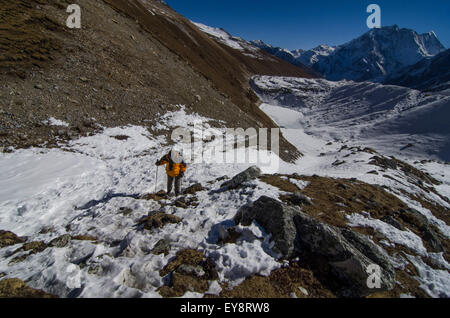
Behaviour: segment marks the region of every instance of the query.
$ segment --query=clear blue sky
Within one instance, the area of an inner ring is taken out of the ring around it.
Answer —
[[[381,7],[381,18],[383,26],[396,24],[402,28],[411,28],[421,34],[433,30],[446,48],[450,48],[450,0],[444,0],[349,0],[254,0],[165,0],[171,7],[191,20],[212,26],[224,28],[232,34],[250,40],[260,39],[272,45],[290,49],[310,49],[320,44],[337,45],[347,42],[361,35],[367,31],[366,21],[369,14],[365,12],[368,5],[374,3]]]

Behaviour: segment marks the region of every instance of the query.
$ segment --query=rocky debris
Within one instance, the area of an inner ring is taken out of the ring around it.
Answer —
[[[432,252],[437,253],[445,252],[445,250],[441,241],[439,238],[438,234],[429,226],[426,227],[421,229],[422,239],[426,241],[428,244]]]
[[[189,265],[183,264],[179,266],[176,271],[181,274],[184,275],[192,276],[197,277],[202,277],[205,275],[205,271],[204,271],[202,266],[198,265]]]
[[[22,255],[14,257],[14,258],[9,261],[8,265],[13,265],[21,262],[25,260],[30,254],[22,254]]]
[[[178,251],[175,258],[160,271],[160,275],[163,277],[170,274],[170,281],[167,285],[160,288],[159,293],[164,297],[180,297],[189,291],[194,292],[205,293],[209,287],[209,281],[218,279],[218,277],[214,262],[210,259],[205,257],[202,252],[189,249]]]
[[[72,241],[73,240],[84,241],[89,241],[94,242],[98,241],[98,238],[90,235],[78,235],[74,236],[71,236]]]
[[[230,179],[227,175],[224,175],[224,176],[217,178],[213,181],[209,182],[212,183],[218,182]]]
[[[406,223],[412,226],[419,232],[421,237],[428,245],[432,252],[438,253],[446,251],[445,250],[441,241],[439,238],[438,231],[428,220],[425,216],[418,211],[409,207],[408,209],[403,209],[398,212],[398,217]]]
[[[188,209],[186,208],[192,207],[196,207],[199,205],[197,197],[193,196],[194,197],[185,198],[187,197],[179,197],[178,200],[177,198],[173,204],[174,205],[179,208]]]
[[[36,242],[25,243],[22,247],[18,249],[14,252],[12,253],[14,254],[22,251],[29,252],[29,255],[39,253],[45,250],[48,246],[48,245],[41,241],[34,241]]]
[[[165,226],[167,224],[173,224],[180,223],[182,220],[178,217],[174,215],[167,214],[163,212],[155,212],[157,213],[153,213],[146,217],[141,220],[140,219],[139,225],[144,227],[143,228],[147,230],[151,230],[157,228],[161,228]]]
[[[241,238],[241,233],[237,232],[236,227],[225,228],[224,226],[220,225],[217,227],[218,239],[216,244],[222,245],[232,243],[236,243],[240,236]]]
[[[126,207],[122,207],[120,208],[119,209],[119,213],[120,213],[125,216],[127,216],[131,214],[132,212],[133,214],[133,209]]]
[[[389,169],[396,170],[400,169],[408,176],[414,179],[416,184],[422,188],[424,188],[423,182],[433,185],[437,185],[441,184],[441,182],[432,177],[427,173],[425,173],[404,162],[399,160],[394,157],[387,158],[387,157],[374,156],[370,160],[369,164],[378,166],[385,169]]]
[[[188,208],[188,205],[183,201],[185,200],[176,200],[174,204],[175,206],[179,208],[186,209]]]
[[[0,248],[1,248],[12,245],[23,243],[26,241],[25,239],[18,236],[12,232],[8,231],[0,230]]]
[[[398,229],[402,231],[406,230],[405,229],[404,226],[393,217],[389,215],[388,215],[384,217],[380,220],[382,221],[393,226]]]
[[[9,263],[9,265],[15,264],[23,261],[31,255],[36,254],[42,252],[49,247],[48,246],[48,245],[41,241],[34,241],[36,242],[31,242],[23,244],[22,247],[19,248],[12,252],[9,256],[11,256],[21,252],[25,252],[24,254],[14,257]]]
[[[159,255],[161,254],[168,255],[169,252],[171,248],[170,242],[164,239],[160,239],[155,245],[151,251],[154,255]]]
[[[374,165],[381,167],[385,169],[390,169],[395,170],[398,168],[397,161],[393,159],[384,157],[383,157],[376,156],[372,157],[370,162],[369,163],[369,164]]]
[[[52,295],[45,292],[41,290],[34,289],[26,285],[22,280],[15,278],[11,278],[9,279],[4,279],[0,281],[0,298],[57,298],[57,296]]]
[[[125,141],[129,139],[131,137],[124,135],[118,135],[116,136],[112,136],[112,138],[113,138],[120,141]]]
[[[299,206],[308,205],[312,205],[312,200],[305,195],[300,192],[295,192],[297,193],[286,195],[281,195],[279,199],[290,204]]]
[[[346,161],[343,161],[337,160],[331,164],[334,166],[338,166],[342,165],[346,163]]]
[[[191,186],[184,190],[183,194],[190,194],[192,195],[198,192],[203,191],[205,190],[201,184],[199,183],[198,183]]]
[[[56,231],[54,227],[52,226],[47,226],[43,227],[40,231],[39,234],[45,234],[52,233]]]
[[[274,242],[274,251],[281,253],[283,258],[292,258],[299,255],[307,255],[307,258],[321,258],[327,265],[317,270],[332,271],[334,279],[338,281],[342,287],[339,293],[349,297],[364,297],[372,293],[392,289],[395,284],[395,277],[393,268],[388,259],[387,255],[371,241],[363,236],[348,229],[343,229],[325,224],[301,212],[298,207],[286,205],[274,199],[263,196],[251,205],[244,206],[238,212],[234,219],[237,224],[250,225],[254,220],[264,228],[267,233],[271,234]],[[374,290],[367,288],[368,273],[366,271],[370,264],[378,264],[382,270],[381,288]]]
[[[255,166],[253,166],[235,176],[230,180],[226,182],[221,185],[221,188],[228,190],[236,189],[240,187],[244,183],[255,179],[261,176],[262,173],[259,167]]]
[[[336,296],[315,277],[314,273],[310,270],[300,267],[298,263],[290,263],[289,266],[272,271],[269,276],[265,277],[258,275],[254,275],[245,279],[242,283],[232,289],[228,288],[223,288],[219,296],[223,298],[292,298],[292,294],[299,298],[335,298]]]
[[[167,198],[167,193],[164,191],[162,190],[154,194],[153,193],[144,195],[139,199],[143,200],[146,200],[161,201]]]
[[[49,246],[52,247],[62,248],[66,246],[70,241],[72,239],[71,235],[67,234],[65,234],[63,235],[58,237],[49,242]]]

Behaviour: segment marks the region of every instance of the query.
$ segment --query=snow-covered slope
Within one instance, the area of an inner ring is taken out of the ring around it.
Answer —
[[[255,46],[241,38],[233,36],[225,30],[221,28],[216,28],[205,25],[197,22],[193,22],[200,30],[216,39],[220,42],[230,47],[241,51],[249,56],[256,58],[262,58],[262,54],[258,54],[261,50]]]
[[[449,49],[433,57],[427,57],[417,63],[389,76],[385,81],[386,84],[397,85],[408,87],[425,91],[437,91],[442,92],[446,90],[450,90],[450,49]]]
[[[170,150],[164,137],[156,138],[144,127],[129,126],[105,129],[103,133],[73,141],[63,149],[39,149],[19,150],[11,154],[0,153],[0,170],[3,177],[0,183],[0,229],[6,229],[22,236],[27,236],[29,241],[48,241],[70,231],[72,235],[89,235],[98,238],[98,243],[73,240],[63,249],[49,248],[41,253],[29,256],[24,262],[9,263],[16,255],[11,254],[18,246],[0,249],[0,272],[29,282],[31,286],[62,297],[161,297],[155,290],[165,284],[159,272],[179,250],[188,248],[199,249],[216,260],[220,280],[236,284],[246,277],[255,273],[267,274],[282,265],[269,253],[265,252],[269,246],[268,237],[253,225],[247,230],[264,239],[220,248],[211,241],[211,229],[221,223],[232,218],[240,206],[263,195],[277,197],[279,190],[260,181],[245,197],[237,191],[212,194],[206,191],[199,194],[200,205],[196,208],[183,209],[172,206],[163,207],[155,201],[139,200],[140,195],[165,189],[166,178],[162,168],[158,169],[154,163]],[[232,176],[248,168],[249,164],[222,164],[219,170],[214,162],[204,162],[190,165],[183,185],[212,182],[210,191],[219,189],[222,182],[214,180],[227,174]],[[179,127],[190,127],[187,123],[202,122],[201,129],[210,129],[209,119],[195,114],[189,116],[182,107],[179,111],[165,113],[160,119],[160,123],[152,132]],[[168,226],[151,234],[136,228],[139,221],[152,211],[162,211],[179,216],[184,222]],[[155,244],[163,238],[170,241],[173,247],[172,252],[167,255],[154,255],[149,252]],[[87,261],[87,267],[79,268],[80,260]],[[127,136],[129,139],[118,139],[114,136]],[[132,212],[126,214],[120,212],[126,208]],[[193,293],[187,294],[193,297],[203,296]],[[99,272],[93,275],[93,268]]]
[[[432,157],[446,160],[450,160],[450,127],[447,122],[450,115],[450,98],[442,95],[430,95],[406,88],[394,86],[387,86],[375,83],[346,81],[334,82],[319,79],[315,80],[290,78],[278,78],[261,76],[253,79],[254,88],[266,103],[293,108],[301,113],[306,132],[319,136],[327,136],[331,139],[335,138],[358,141],[367,146],[373,146],[377,149],[393,154],[421,156],[425,158]]]
[[[336,49],[336,47],[332,47],[327,45],[319,45],[319,46],[310,50],[296,50],[292,51],[292,53],[297,61],[298,61],[310,67],[318,63],[324,58],[332,54]]]
[[[194,152],[206,154],[215,141],[206,143],[201,140],[218,129],[210,126],[210,119],[194,114],[186,113],[184,106],[161,115],[158,125],[150,128],[135,126],[109,128],[98,134],[74,140],[60,149],[26,149],[0,155],[1,190],[0,195],[0,228],[27,237],[28,242],[44,242],[49,245],[44,249],[28,254],[20,249],[20,243],[0,249],[0,273],[7,278],[14,277],[24,280],[31,286],[62,297],[161,297],[160,288],[168,284],[168,278],[161,272],[179,252],[189,248],[200,251],[212,261],[219,277],[210,281],[208,293],[218,295],[226,282],[231,289],[253,275],[269,276],[273,271],[290,265],[280,260],[273,250],[272,236],[255,222],[248,226],[240,225],[234,228],[242,238],[226,244],[217,244],[218,228],[227,229],[234,225],[233,218],[240,207],[264,196],[277,200],[288,193],[259,179],[251,180],[242,188],[220,192],[222,181],[216,179],[225,175],[232,176],[249,167],[249,163],[219,163],[208,161],[190,164],[183,187],[199,182],[206,187],[195,194],[198,205],[182,207],[173,204],[170,199],[161,201],[141,199],[142,194],[153,193],[164,188],[165,176],[161,169],[157,170],[153,163],[170,149],[164,136],[155,137],[157,131],[170,130],[179,126],[192,130],[192,123],[201,122],[202,138],[194,147]],[[381,185],[420,213],[446,236],[450,236],[450,226],[407,195],[415,193],[448,209],[450,204],[437,194],[450,195],[450,171],[447,166],[434,162],[421,164],[421,168],[442,182],[432,192],[423,190],[420,184],[409,183],[409,176],[398,170],[388,170],[376,175],[369,173],[376,167],[368,163],[374,154],[342,147],[352,142],[344,140],[350,131],[339,128],[339,122],[344,120],[350,109],[340,108],[336,113],[317,108],[323,119],[313,118],[319,129],[330,134],[312,134],[307,126],[312,114],[308,111],[320,104],[313,99],[324,100],[333,91],[346,90],[345,83],[331,83],[321,80],[315,82],[296,79],[262,77],[254,80],[266,91],[261,96],[267,103],[260,107],[283,128],[283,135],[306,154],[293,165],[281,161],[277,170],[261,166],[264,172],[285,174],[284,180],[301,190],[308,186],[308,182],[297,180],[294,173],[308,176],[319,175],[328,178],[353,178],[369,184]],[[349,226],[374,229],[382,234],[387,247],[403,246],[414,254],[394,254],[389,258],[397,270],[403,271],[408,261],[417,268],[415,279],[421,283],[421,289],[433,297],[449,296],[450,266],[440,253],[429,252],[418,235],[408,230],[400,230],[365,213],[347,215]],[[157,210],[179,218],[181,222],[148,231],[138,226],[140,220]],[[167,254],[153,255],[152,250],[162,238],[171,244]],[[59,247],[48,243],[62,235],[75,237]],[[283,87],[285,92],[296,90],[289,102],[278,93]],[[205,293],[199,293],[186,290],[184,297],[203,297]],[[361,119],[371,106],[359,111]],[[336,142],[329,135],[343,140]],[[273,104],[294,106],[284,108]],[[427,262],[434,259],[433,268]],[[81,235],[88,239],[76,239]],[[252,148],[249,152],[258,152]]]

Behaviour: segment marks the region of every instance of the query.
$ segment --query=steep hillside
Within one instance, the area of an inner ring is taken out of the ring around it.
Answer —
[[[275,127],[274,123],[258,109],[258,100],[247,83],[251,74],[281,74],[289,76],[309,76],[305,71],[269,56],[265,59],[256,59],[241,54],[212,40],[189,21],[158,1],[112,0],[95,2],[80,1],[82,12],[82,28],[70,30],[64,26],[67,17],[65,1],[36,0],[11,2],[3,1],[1,11],[3,27],[0,32],[1,43],[8,48],[0,59],[2,83],[0,90],[0,141],[6,150],[9,146],[24,147],[35,145],[54,146],[58,140],[67,140],[96,130],[98,125],[109,127],[130,124],[145,124],[151,127],[158,119],[158,115],[179,105],[186,105],[188,111],[194,111],[237,127]],[[292,160],[300,153],[282,138],[283,157]],[[56,127],[44,124],[51,118],[63,120],[69,125]]]
[[[441,92],[450,89],[450,50],[447,50],[433,57],[425,58],[417,63],[389,76],[385,81],[385,84],[387,84],[403,86],[424,91],[437,91]]]

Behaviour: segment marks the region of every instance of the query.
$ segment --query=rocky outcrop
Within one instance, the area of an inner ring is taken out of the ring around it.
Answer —
[[[253,166],[235,176],[230,180],[226,182],[221,185],[221,188],[227,190],[236,189],[240,187],[243,183],[253,180],[261,176],[262,172],[259,167],[255,166]]]
[[[252,204],[242,207],[234,218],[235,222],[249,226],[254,220],[271,235],[274,242],[274,251],[281,253],[282,257],[288,259],[300,255],[323,260],[326,264],[316,270],[330,270],[333,277],[341,287],[339,292],[342,296],[351,297],[364,297],[372,293],[385,291],[393,288],[395,283],[395,273],[386,253],[368,238],[349,229],[332,226],[323,223],[300,211],[299,207],[286,205],[274,199],[263,196]],[[380,288],[370,289],[367,284],[369,276],[367,270],[370,265],[378,265],[381,272]]]
[[[71,235],[67,234],[60,236],[50,241],[49,245],[52,247],[61,248],[65,247],[69,243],[72,238]]]
[[[263,196],[251,205],[247,205],[242,207],[234,218],[235,223],[249,226],[254,220],[265,229],[268,233],[272,234],[272,238],[275,242],[274,251],[281,254],[285,258],[290,258],[294,256],[296,252],[295,249],[297,231],[294,222],[294,216],[300,212],[294,207],[287,206],[276,200]]]
[[[167,255],[169,252],[171,247],[170,242],[164,239],[161,239],[156,243],[151,252],[155,255],[159,255],[162,254]]]
[[[399,211],[398,215],[400,219],[414,228],[419,232],[421,237],[428,245],[432,252],[439,253],[445,250],[440,239],[439,238],[438,231],[428,220],[425,216],[418,211],[414,209],[408,208]]]
[[[191,186],[184,190],[183,194],[190,194],[192,195],[198,192],[205,190],[201,184],[199,183],[198,183]]]
[[[181,222],[180,218],[174,215],[167,214],[163,212],[156,212],[142,219],[139,223],[139,225],[142,225],[145,229],[150,230],[157,228],[161,228],[165,226],[167,224],[173,224]]]

